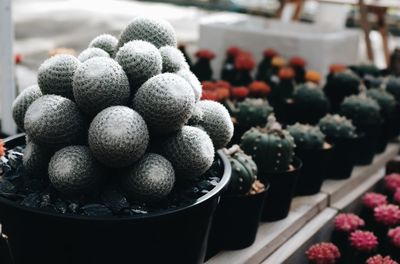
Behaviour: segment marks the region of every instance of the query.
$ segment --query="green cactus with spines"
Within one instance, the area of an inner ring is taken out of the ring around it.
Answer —
[[[251,127],[260,126],[265,124],[268,116],[273,113],[273,108],[269,104],[267,100],[259,98],[258,99],[252,98],[247,98],[243,101],[238,103],[237,107],[234,112],[234,116],[236,117],[238,124],[244,127]]]
[[[355,66],[351,66],[350,68],[361,77],[368,75],[375,77],[379,77],[381,74],[380,70],[375,65],[371,64],[364,63]]]
[[[397,78],[393,77],[389,79],[386,85],[386,91],[390,93],[395,97],[398,102],[400,102],[400,79],[399,77]]]
[[[348,138],[353,138],[357,136],[356,133],[356,128],[353,124],[351,120],[337,114],[334,115],[328,114],[320,120],[318,125],[319,125],[320,130],[329,138],[337,139]]]
[[[322,149],[325,141],[325,136],[321,131],[318,126],[312,126],[307,124],[303,124],[297,123],[295,124],[287,127],[287,129],[291,135],[294,139],[297,148],[304,149]]]
[[[386,117],[390,115],[395,111],[396,105],[396,100],[394,96],[388,92],[382,89],[371,89],[366,92],[367,96],[373,99],[377,102],[381,109],[381,113],[383,117]]]
[[[226,149],[224,151],[228,158],[231,164],[232,170],[230,182],[228,186],[227,193],[234,195],[241,195],[248,194],[251,190],[253,184],[257,178],[257,166],[250,156],[246,155],[240,148],[238,145],[233,145],[230,149]]]
[[[245,133],[242,137],[240,146],[247,154],[251,156],[256,163],[259,171],[262,174],[268,173],[283,172],[287,171],[293,159],[295,145],[293,137],[285,130],[281,126],[277,121],[274,115],[269,115],[266,127],[262,128],[252,128]]]
[[[348,118],[352,119],[354,124],[357,126],[364,125],[379,124],[382,120],[380,112],[380,107],[376,101],[368,97],[363,93],[359,95],[353,95],[345,98],[341,106],[341,113]]]

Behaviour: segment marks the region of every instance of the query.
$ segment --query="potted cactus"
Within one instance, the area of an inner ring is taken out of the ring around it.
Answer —
[[[272,61],[274,57],[278,55],[278,54],[275,50],[271,49],[266,49],[263,53],[263,58],[259,64],[257,69],[256,80],[258,80],[268,82],[272,74]]]
[[[229,47],[226,53],[226,57],[222,68],[221,75],[221,79],[230,83],[232,83],[235,79],[237,74],[237,70],[235,67],[235,58],[242,52],[241,49],[235,46]]]
[[[359,93],[360,80],[355,74],[350,71],[341,72],[335,73],[330,76],[328,76],[326,86],[325,84],[324,91],[330,102],[331,110],[332,113],[337,113],[340,111],[340,107],[345,97]]]
[[[294,76],[295,78],[295,73],[293,69],[289,67],[284,67],[279,70],[278,77],[279,77],[277,85],[271,85],[272,89],[271,93],[269,97],[271,104],[274,108],[277,119],[282,123],[287,123],[290,118],[291,111],[290,111],[292,103],[289,99],[292,98],[293,93],[295,85]]]
[[[318,124],[319,128],[326,136],[327,141],[335,146],[330,156],[330,160],[328,163],[329,168],[326,172],[329,179],[345,179],[350,177],[355,163],[355,159],[354,157],[360,144],[360,136],[356,132],[356,127],[352,123],[352,121],[343,116],[328,114],[320,120]]]
[[[247,86],[253,81],[252,72],[256,65],[254,59],[250,53],[242,51],[235,57],[234,66],[235,64],[236,73],[232,82],[232,85],[237,86]]]
[[[225,250],[241,249],[250,246],[255,240],[264,203],[267,194],[268,186],[257,180],[257,167],[252,158],[243,152],[238,145],[234,145],[229,149],[225,149],[224,152],[227,156],[231,164],[232,170],[231,179],[226,191],[222,196],[215,213],[209,239],[209,248],[208,246],[209,255],[220,249]]]
[[[341,105],[341,114],[352,120],[357,129],[357,132],[364,135],[356,156],[356,165],[366,165],[371,163],[378,146],[379,139],[380,139],[382,120],[378,103],[364,94],[348,96]]]
[[[318,123],[319,119],[323,117],[328,112],[329,108],[329,103],[323,91],[319,87],[312,83],[306,83],[296,87],[293,94],[292,102],[291,106],[292,110],[289,114],[292,120],[290,121],[295,122],[306,123],[314,125]]]
[[[90,48],[79,55],[81,61],[71,55],[58,55],[50,58],[41,65],[38,72],[38,85],[21,94],[13,104],[15,123],[27,134],[13,137],[5,140],[6,154],[2,159],[0,182],[0,219],[3,233],[7,235],[11,254],[16,263],[93,263],[124,263],[132,258],[132,248],[137,262],[203,263],[211,219],[221,193],[230,179],[230,164],[222,152],[216,154],[215,150],[222,148],[231,140],[233,127],[228,111],[218,102],[201,101],[201,84],[190,71],[182,53],[176,47],[175,31],[168,22],[154,18],[136,17],[121,33],[119,39],[105,35],[98,37],[91,42]]]
[[[325,141],[325,136],[317,126],[314,126],[297,123],[286,128],[294,139],[296,145],[295,152],[298,157],[303,161],[303,165],[297,184],[295,195],[311,195],[319,192],[323,181],[326,177],[326,173],[330,154],[333,146]]]
[[[201,82],[206,81],[212,81],[213,79],[213,72],[211,66],[211,60],[215,59],[215,55],[212,51],[204,49],[201,49],[196,52],[195,56],[197,57],[197,61],[193,64],[192,69],[193,72]]]
[[[357,230],[352,232],[349,236],[349,244],[351,248],[350,254],[346,258],[344,263],[365,263],[367,259],[375,255],[379,245],[377,236],[373,232],[367,231]]]
[[[251,156],[256,163],[258,168],[259,176],[260,181],[269,183],[270,187],[267,199],[265,203],[261,219],[264,221],[274,221],[282,219],[288,215],[297,180],[299,172],[301,168],[301,162],[298,158],[294,157],[294,149],[295,145],[292,136],[285,130],[281,126],[276,120],[274,115],[270,115],[266,126],[262,128],[260,127],[249,129],[243,136],[241,142],[241,147],[247,154]]]
[[[297,56],[293,57],[289,60],[289,65],[294,69],[295,73],[295,80],[297,84],[301,84],[305,82],[306,69],[305,68],[307,64],[307,63],[304,58]]]
[[[333,264],[340,263],[341,257],[341,253],[336,245],[332,243],[328,242],[323,242],[321,243],[315,244],[308,248],[306,252],[305,253],[307,257],[308,261],[309,264]]]

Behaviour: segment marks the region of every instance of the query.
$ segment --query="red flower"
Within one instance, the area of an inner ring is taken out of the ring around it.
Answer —
[[[374,215],[375,221],[384,225],[389,226],[393,226],[399,224],[400,224],[400,210],[399,206],[391,204],[386,204],[388,205],[381,205],[377,207],[375,207],[374,211]]]
[[[365,194],[362,199],[363,205],[370,209],[373,209],[378,206],[383,205],[388,203],[387,198],[385,195],[373,192],[372,192]]]
[[[203,90],[201,98],[201,100],[207,100],[218,101],[219,99],[219,97],[217,91],[213,90]]]
[[[208,81],[203,81],[202,83],[202,87],[203,91],[206,90],[215,90],[216,88],[216,86],[214,82]]]
[[[293,67],[300,67],[304,68],[306,65],[307,64],[304,58],[297,56],[290,58],[289,64]]]
[[[218,88],[223,87],[229,89],[231,88],[231,84],[230,83],[226,81],[220,80],[221,81],[217,81],[215,84],[216,87]]]
[[[263,81],[254,81],[248,86],[251,95],[256,96],[264,96],[268,95],[271,91],[271,89],[269,85]]]
[[[16,53],[14,57],[15,59],[15,64],[20,64],[22,61],[22,57],[23,59],[22,54],[18,53],[17,54]]]
[[[346,70],[346,66],[342,64],[331,64],[329,68],[329,72],[333,74],[345,71]]]
[[[322,242],[324,243],[319,243],[311,246],[306,252],[307,257],[308,259],[311,263],[320,264],[335,264],[338,258],[339,260],[340,256],[340,253],[338,247],[331,243]]]
[[[265,51],[264,49],[263,56],[265,57],[272,58],[279,55],[277,51],[273,49],[266,49]]]
[[[4,146],[4,142],[1,138],[0,140],[0,157],[3,157],[5,154],[6,148]]]
[[[365,224],[364,220],[354,214],[344,214],[344,213],[337,216],[336,216],[334,221],[335,227],[336,230],[346,232],[351,232],[356,230],[364,226]]]
[[[243,52],[236,56],[235,61],[235,68],[239,70],[252,70],[255,68],[256,64],[254,60],[250,54]]]
[[[215,53],[212,52],[212,51],[205,49],[201,49],[196,52],[195,56],[200,59],[206,59],[211,60],[215,57]]]
[[[227,52],[228,56],[236,57],[238,55],[243,51],[238,47],[236,46],[232,46],[228,48]]]
[[[399,188],[400,188],[400,174],[396,173],[391,173],[393,174],[386,175],[384,179],[385,183],[385,186],[389,191],[394,192]]]
[[[247,97],[249,93],[249,92],[248,88],[244,87],[234,87],[231,89],[231,93],[232,97],[239,99],[243,99]]]
[[[349,238],[350,244],[352,247],[360,251],[364,252],[368,252],[372,251],[376,249],[378,245],[378,240],[376,236],[372,232],[368,231],[362,231],[358,230],[351,233]]]
[[[400,225],[399,227],[393,228],[388,231],[388,236],[391,242],[395,247],[400,249]]]
[[[293,69],[289,67],[285,67],[280,69],[278,75],[280,79],[293,79],[295,75],[295,73]]]
[[[390,256],[382,257],[381,255],[378,255],[371,257],[367,259],[366,264],[398,264],[397,262],[393,260]]]

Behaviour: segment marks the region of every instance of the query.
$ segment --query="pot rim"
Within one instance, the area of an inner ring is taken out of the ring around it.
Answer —
[[[225,198],[244,198],[256,196],[261,195],[269,191],[270,187],[270,183],[268,181],[264,182],[263,182],[258,178],[256,179],[263,183],[265,187],[263,191],[252,195],[246,194],[241,194],[237,195],[233,194],[223,194],[222,196]]]
[[[125,221],[146,219],[169,215],[177,213],[194,207],[204,203],[211,198],[216,195],[222,190],[226,187],[229,182],[231,175],[231,169],[229,161],[221,149],[216,152],[221,160],[224,168],[221,179],[217,185],[210,191],[206,194],[200,197],[194,202],[188,205],[180,206],[180,207],[151,213],[132,216],[99,216],[99,217],[79,215],[67,214],[63,214],[44,211],[29,207],[23,206],[8,199],[0,196],[0,203],[1,203],[19,210],[27,211],[31,213],[37,214],[50,217],[57,218],[85,221],[111,221],[120,222]],[[21,133],[16,135],[5,138],[3,142],[7,148],[7,144],[22,137],[25,137],[25,133]]]

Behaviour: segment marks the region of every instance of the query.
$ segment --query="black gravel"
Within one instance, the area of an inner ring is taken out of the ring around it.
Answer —
[[[199,198],[209,192],[219,183],[223,168],[221,160],[216,158],[211,168],[202,176],[192,181],[177,182],[172,192],[165,200],[151,203],[143,203],[139,201],[129,200],[119,188],[118,184],[114,182],[107,182],[104,188],[92,194],[78,197],[65,197],[54,189],[50,184],[47,175],[28,175],[25,171],[22,165],[22,160],[24,147],[17,147],[7,151],[5,156],[0,159],[0,196],[8,199],[20,204],[20,205],[54,213],[73,215],[98,216],[117,216],[115,217],[141,215],[155,212],[159,212],[175,208],[192,204]],[[116,171],[110,171],[110,173],[119,173]]]

